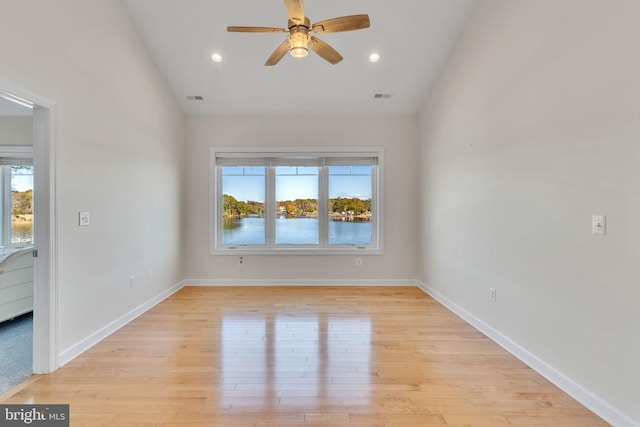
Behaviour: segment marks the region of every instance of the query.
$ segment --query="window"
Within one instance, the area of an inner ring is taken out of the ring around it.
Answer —
[[[31,157],[31,147],[1,147],[0,154],[0,225],[1,231],[0,236],[1,246],[12,246],[31,245],[33,241],[33,169]]]
[[[379,184],[382,168],[382,149],[369,149],[342,151],[294,151],[286,149],[259,150],[245,149],[211,149],[212,182],[212,253],[240,254],[279,253],[329,253],[355,251],[382,252],[380,227],[381,219],[381,193]]]

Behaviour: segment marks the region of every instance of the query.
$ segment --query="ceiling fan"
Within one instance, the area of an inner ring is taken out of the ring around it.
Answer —
[[[368,15],[364,14],[339,17],[318,22],[311,25],[309,18],[305,17],[303,0],[283,0],[289,16],[287,28],[239,26],[227,26],[227,32],[242,32],[257,33],[261,32],[276,33],[289,33],[288,37],[272,54],[263,65],[268,66],[276,65],[289,51],[293,57],[300,58],[307,57],[309,47],[322,58],[334,65],[340,62],[343,58],[338,52],[329,45],[316,37],[309,34],[310,32],[319,33],[329,33],[350,31],[368,28],[371,24]]]

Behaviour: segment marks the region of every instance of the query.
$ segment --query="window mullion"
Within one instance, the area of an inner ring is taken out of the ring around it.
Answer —
[[[3,235],[3,244],[6,246],[11,245],[11,219],[12,215],[11,172],[11,166],[6,165],[2,167],[2,176],[3,198],[3,203],[2,207],[3,215],[3,225],[2,229]]]
[[[268,166],[266,169],[265,210],[265,222],[266,244],[267,247],[272,248],[275,246],[275,233],[276,205],[275,182],[275,166]]]
[[[322,165],[319,169],[319,176],[318,183],[319,187],[318,192],[318,216],[319,246],[324,248],[328,246],[328,172],[328,168],[326,165]]]
[[[1,231],[0,242],[3,245],[8,245],[10,242],[9,232],[10,228],[11,206],[10,201],[10,179],[8,179],[8,174],[7,170],[11,167],[5,166],[0,166],[0,183],[1,201],[0,199],[1,206],[0,219],[2,220],[0,230]],[[6,197],[8,193],[9,197]]]

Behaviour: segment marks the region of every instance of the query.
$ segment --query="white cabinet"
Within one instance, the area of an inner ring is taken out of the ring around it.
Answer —
[[[13,318],[33,310],[33,263],[32,248],[25,248],[13,251],[0,262],[0,322]]]

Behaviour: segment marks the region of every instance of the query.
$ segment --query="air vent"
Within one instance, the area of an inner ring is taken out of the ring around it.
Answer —
[[[186,96],[187,100],[196,101],[200,101],[204,100],[204,97],[202,96]]]
[[[377,99],[388,99],[392,97],[392,94],[388,93],[376,93],[375,95],[374,93],[374,98]]]

